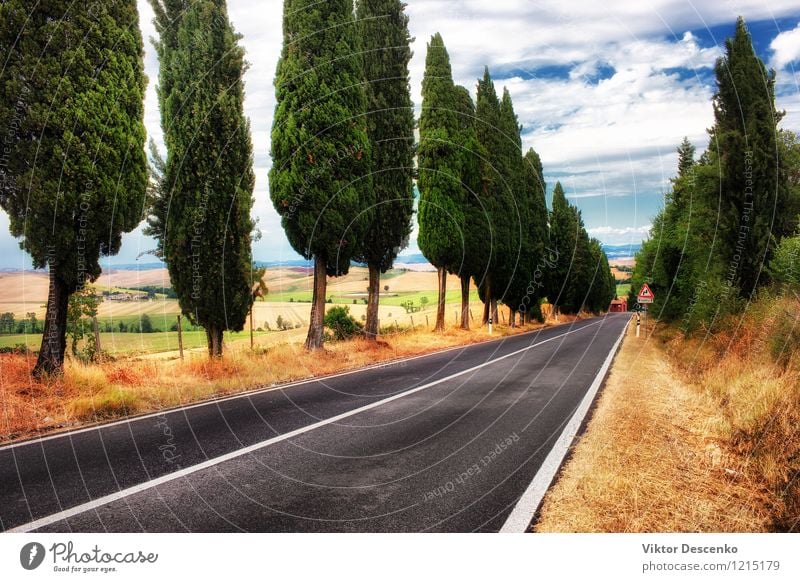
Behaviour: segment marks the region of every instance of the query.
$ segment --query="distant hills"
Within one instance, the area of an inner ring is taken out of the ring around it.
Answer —
[[[602,245],[610,261],[634,257],[641,247],[640,243],[621,245]],[[313,262],[302,259],[287,259],[276,261],[256,261],[257,267],[276,268],[313,268]],[[399,256],[395,262],[399,268],[407,268],[411,270],[427,270],[428,261],[421,253]],[[163,262],[149,262],[147,263],[115,264],[111,265],[111,270],[132,271],[143,271],[167,268]],[[7,272],[17,271],[17,269],[0,269],[0,271]]]

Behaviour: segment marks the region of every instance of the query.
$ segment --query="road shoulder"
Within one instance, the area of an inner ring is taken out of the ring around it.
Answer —
[[[751,489],[735,469],[735,460],[725,450],[717,429],[722,419],[711,398],[684,383],[654,340],[635,336],[635,327],[631,325],[585,432],[573,447],[571,455],[545,499],[534,525],[535,532],[763,531],[768,526]]]

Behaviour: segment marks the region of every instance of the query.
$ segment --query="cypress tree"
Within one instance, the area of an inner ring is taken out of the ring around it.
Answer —
[[[500,190],[505,211],[502,223],[506,227],[499,231],[506,236],[498,241],[503,252],[497,257],[495,282],[499,283],[497,289],[502,289],[501,299],[509,308],[509,325],[516,328],[517,315],[532,279],[531,260],[532,251],[531,222],[531,196],[533,191],[524,184],[524,167],[521,146],[521,131],[509,91],[504,89],[500,105],[498,130],[501,135],[501,152],[499,169],[504,184]]]
[[[341,276],[349,271],[351,259],[359,248],[371,207],[370,148],[365,114],[367,106],[362,64],[352,0],[330,0],[310,4],[305,0],[285,0],[283,17],[284,44],[275,79],[277,103],[272,132],[272,168],[270,172],[270,194],[290,244],[301,255],[314,261],[314,283],[310,326],[306,342],[308,350],[322,347],[327,283],[326,275]]]
[[[579,232],[579,225],[577,221],[577,215],[567,200],[562,185],[557,181],[553,192],[552,209],[550,213],[550,245],[557,256],[554,266],[550,271],[548,286],[548,297],[556,312],[563,306],[569,313],[573,308],[572,285],[576,268],[576,249]]]
[[[711,131],[711,151],[717,154],[720,172],[721,242],[719,248],[721,259],[727,270],[725,276],[729,286],[737,288],[742,297],[749,297],[764,278],[763,270],[771,257],[775,242],[772,230],[781,231],[788,199],[788,185],[786,173],[779,160],[777,124],[784,114],[775,110],[775,72],[768,70],[756,54],[744,20],[739,17],[734,36],[726,40],[725,53],[716,64],[717,91],[714,98],[715,125]]]
[[[455,87],[459,119],[459,130],[458,145],[460,149],[460,178],[464,196],[463,211],[464,217],[463,230],[463,257],[458,273],[461,283],[462,306],[461,311],[461,328],[466,330],[470,328],[469,300],[470,296],[470,282],[473,277],[477,285],[481,285],[487,272],[492,249],[486,243],[491,227],[488,218],[485,196],[485,181],[490,170],[487,163],[488,155],[477,137],[475,106],[469,92],[464,86]]]
[[[250,283],[253,190],[252,149],[249,123],[243,113],[244,87],[242,76],[246,68],[243,50],[230,22],[224,0],[196,0],[188,4],[152,0],[160,37],[157,48],[161,63],[159,94],[163,128],[168,152],[161,192],[170,202],[155,201],[151,211],[154,218],[150,223],[162,226],[160,244],[181,309],[190,321],[205,328],[210,357],[222,356],[223,331],[242,331],[253,298]]]
[[[459,272],[463,251],[461,232],[464,224],[464,196],[460,182],[460,169],[461,157],[458,141],[459,132],[457,94],[453,81],[449,57],[441,36],[437,32],[428,45],[425,74],[422,85],[422,110],[419,125],[420,136],[419,153],[419,178],[418,183],[420,192],[418,244],[424,255],[438,270],[438,304],[435,330],[440,331],[444,329],[447,272]]]
[[[522,301],[522,310],[527,321],[533,319],[542,320],[542,316],[540,304],[546,295],[546,274],[552,258],[548,248],[549,235],[548,218],[548,213],[546,201],[546,185],[544,180],[543,169],[540,157],[533,149],[529,149],[523,160],[523,187],[527,192],[525,197],[529,210],[529,215],[527,228],[529,239],[529,255],[527,259],[531,275],[531,280]]]
[[[380,288],[380,275],[390,269],[399,251],[407,245],[410,234],[414,200],[413,171],[415,121],[411,97],[408,65],[412,55],[405,4],[399,0],[358,0],[357,12],[364,56],[364,74],[367,85],[367,128],[372,151],[372,179],[374,196],[372,214],[356,259],[367,264],[369,271],[369,288],[365,330],[367,337],[376,338],[378,331],[378,311]]]
[[[38,376],[62,371],[66,341],[67,309],[70,295],[101,275],[100,257],[118,253],[122,233],[132,231],[141,220],[147,179],[143,103],[146,81],[143,71],[143,48],[135,0],[111,0],[86,7],[69,7],[63,2],[46,1],[35,3],[13,0],[0,3],[0,44],[4,66],[0,71],[0,131],[5,138],[0,155],[0,204],[9,215],[11,235],[22,238],[21,247],[30,254],[35,268],[49,267],[50,284],[44,335],[34,374]]]
[[[489,170],[484,180],[484,206],[486,210],[486,217],[490,224],[489,235],[490,252],[487,271],[479,287],[479,295],[484,303],[483,324],[490,320],[497,321],[497,289],[500,284],[497,280],[499,263],[509,250],[504,248],[508,230],[508,222],[506,218],[508,214],[507,192],[508,186],[505,181],[503,158],[507,142],[499,128],[501,124],[500,111],[500,103],[488,67],[485,67],[483,78],[478,80],[476,110],[478,139],[488,155]]]

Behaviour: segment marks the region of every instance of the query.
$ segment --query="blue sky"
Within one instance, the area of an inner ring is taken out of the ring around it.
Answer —
[[[491,68],[499,90],[508,86],[523,128],[523,148],[534,147],[542,157],[549,189],[560,179],[571,199],[581,208],[589,232],[609,245],[641,242],[662,200],[676,165],[675,147],[685,135],[702,151],[707,143],[706,129],[712,125],[713,65],[739,14],[746,18],[760,56],[778,72],[778,107],[788,111],[781,127],[800,131],[800,0],[729,0],[721,3],[674,0],[583,2],[556,0],[407,0],[415,55],[411,65],[413,99],[418,108],[427,41],[436,31],[442,34],[451,57],[455,80],[473,91],[485,64]],[[230,16],[243,41],[251,67],[246,76],[246,112],[252,123],[257,178],[254,212],[263,235],[253,250],[259,261],[297,258],[284,236],[268,196],[269,139],[274,103],[273,77],[280,50],[282,1],[276,0],[228,0]],[[161,144],[155,92],[158,62],[148,41],[145,67],[150,78],[146,107],[147,132]],[[0,268],[24,268],[29,262],[8,231],[8,218],[0,216]],[[121,254],[103,264],[134,263],[140,253],[155,245],[138,230],[125,236]],[[139,1],[145,38],[154,35],[151,9],[145,0]],[[414,241],[406,253],[418,252]]]

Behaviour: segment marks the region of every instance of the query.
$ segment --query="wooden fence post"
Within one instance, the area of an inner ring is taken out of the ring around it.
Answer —
[[[177,317],[177,324],[178,338],[180,357],[182,361],[184,358],[184,353],[182,337],[182,316],[179,314]]]

